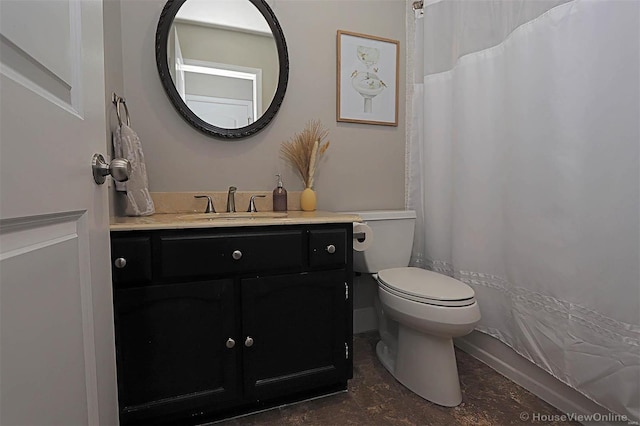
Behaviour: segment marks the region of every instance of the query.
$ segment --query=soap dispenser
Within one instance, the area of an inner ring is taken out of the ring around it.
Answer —
[[[273,191],[273,211],[287,211],[287,191],[283,187],[282,179],[280,174],[277,174],[278,181],[277,182],[277,187]]]

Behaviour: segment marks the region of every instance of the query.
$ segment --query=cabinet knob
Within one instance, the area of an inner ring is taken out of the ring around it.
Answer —
[[[247,335],[245,342],[245,346],[247,347],[251,347],[253,345],[254,341],[252,337],[248,336]]]
[[[232,258],[235,260],[240,260],[242,257],[242,252],[239,250],[234,250],[232,254]]]
[[[325,250],[330,254],[331,254],[335,253],[336,249],[336,247],[332,244],[331,244],[327,246]]]
[[[235,342],[232,338],[228,338],[228,340],[226,342],[226,347],[230,349],[234,347],[235,346]]]
[[[115,267],[119,269],[121,269],[125,267],[127,263],[126,259],[121,257],[115,259],[114,264]]]

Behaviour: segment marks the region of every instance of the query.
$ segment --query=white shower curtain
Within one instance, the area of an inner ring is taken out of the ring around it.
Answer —
[[[408,181],[408,206],[419,212],[412,264],[454,276],[474,288],[483,315],[478,330],[499,339],[548,372],[606,408],[636,421],[640,416],[640,202],[640,67],[640,1],[636,0],[458,0],[426,1],[423,19],[415,21],[415,49],[409,46],[408,66],[417,69],[409,108]]]

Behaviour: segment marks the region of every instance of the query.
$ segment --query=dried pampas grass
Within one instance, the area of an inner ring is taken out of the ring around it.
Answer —
[[[330,141],[323,142],[328,135],[328,130],[323,127],[320,121],[316,120],[310,120],[306,125],[303,131],[294,135],[290,140],[282,143],[280,150],[281,156],[292,164],[299,174],[303,181],[305,188],[312,188],[314,183],[314,176],[318,166],[318,162],[330,145]]]

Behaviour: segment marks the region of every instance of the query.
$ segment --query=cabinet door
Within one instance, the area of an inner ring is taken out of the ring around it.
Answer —
[[[342,383],[346,385],[347,372],[345,320],[347,303],[345,299],[345,269],[318,273],[307,273],[254,278],[242,280],[243,317],[243,352],[245,395],[249,398],[261,400]]]
[[[344,229],[314,229],[309,232],[309,263],[311,268],[344,267],[347,263],[347,253],[351,254],[351,251],[348,251],[347,238],[347,231]]]
[[[233,399],[238,395],[240,380],[237,376],[239,355],[238,348],[227,348],[228,338],[236,339],[237,325],[232,280],[220,280],[166,285],[158,285],[118,290],[115,295],[115,304],[119,399],[122,423],[129,423],[158,418],[166,419],[178,414],[196,416],[216,408],[216,403]]]
[[[151,239],[147,236],[140,237],[111,238],[111,256],[112,278],[115,288],[120,288],[137,286],[151,282],[152,277],[151,254]]]

